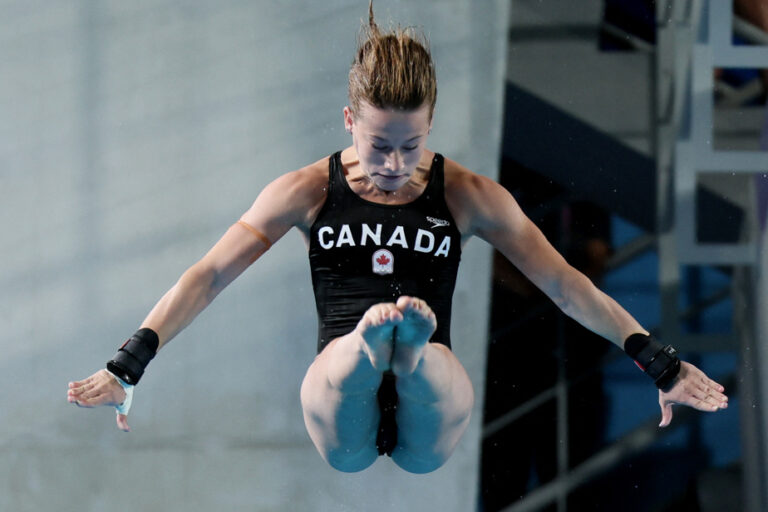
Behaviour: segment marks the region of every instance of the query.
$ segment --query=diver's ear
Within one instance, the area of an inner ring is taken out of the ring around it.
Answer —
[[[349,106],[345,106],[343,110],[345,131],[351,134],[354,123],[353,115],[351,110]]]

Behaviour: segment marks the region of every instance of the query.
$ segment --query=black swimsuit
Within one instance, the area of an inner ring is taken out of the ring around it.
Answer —
[[[437,316],[437,329],[429,341],[450,346],[450,324],[452,297],[461,254],[461,236],[446,204],[444,190],[443,156],[436,154],[433,160],[429,182],[421,195],[411,203],[400,205],[380,204],[365,200],[353,192],[346,179],[341,162],[341,152],[330,156],[328,194],[325,202],[310,230],[309,259],[319,321],[318,354],[331,341],[352,331],[367,310],[376,303],[395,302],[402,294],[424,299]],[[396,442],[397,431],[394,419],[397,400],[394,374],[386,372],[378,394],[382,416],[377,445],[380,454],[391,454]]]

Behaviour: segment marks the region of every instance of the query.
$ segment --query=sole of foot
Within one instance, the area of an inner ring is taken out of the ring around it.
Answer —
[[[423,350],[436,328],[436,318],[434,313],[425,301],[417,298],[404,296],[399,298],[396,304],[403,317],[402,321],[396,327],[394,335],[394,351],[391,366],[394,374],[400,376],[407,376],[414,372],[422,358]]]
[[[383,303],[375,305],[368,309],[358,324],[356,330],[363,340],[363,350],[368,356],[375,370],[383,372],[390,369],[394,348],[394,332],[404,319],[403,314],[394,303]]]

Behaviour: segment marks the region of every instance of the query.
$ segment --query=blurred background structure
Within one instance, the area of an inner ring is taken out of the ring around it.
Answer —
[[[478,240],[466,246],[454,300],[453,348],[470,373],[476,392],[476,410],[468,431],[448,465],[427,476],[408,475],[384,458],[362,474],[339,474],[319,459],[303,427],[298,394],[301,378],[315,354],[315,316],[305,249],[297,234],[289,233],[155,359],[137,392],[128,435],[116,431],[112,410],[79,410],[65,402],[66,383],[99,369],[165,291],[238,218],[268,181],[348,145],[340,111],[346,103],[346,75],[367,1],[92,1],[0,0],[0,245],[0,510],[333,511],[748,511],[768,510],[765,397],[768,393],[768,266],[766,229],[768,14],[760,0],[508,0],[376,0],[376,18],[422,27],[431,40],[440,89],[430,147],[505,185],[563,255],[662,339],[727,387],[732,405],[714,416],[676,408],[672,426],[660,431],[656,390],[619,350],[564,317],[510,265]]]
[[[710,416],[677,408],[671,427],[660,431],[656,393],[620,353],[569,320],[501,258],[495,258],[487,378],[480,509],[487,511],[664,511],[766,511],[765,328],[764,234],[765,186],[768,169],[766,99],[768,6],[765,2],[613,0],[580,1],[512,1],[501,181],[571,263],[582,270],[664,341],[676,345],[685,357],[725,384],[732,401],[728,410]]]

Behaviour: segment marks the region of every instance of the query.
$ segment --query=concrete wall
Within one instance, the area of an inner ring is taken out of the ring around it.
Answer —
[[[249,206],[260,189],[278,175],[306,164],[348,144],[340,112],[346,101],[346,76],[360,19],[367,15],[367,1],[82,1],[4,0],[0,2],[0,192],[0,511],[249,510],[259,511],[472,510],[476,502],[489,276],[489,250],[477,240],[467,246],[455,298],[453,331],[455,351],[471,373],[477,394],[477,409],[468,432],[447,465],[429,476],[407,475],[386,458],[355,476],[338,473],[319,459],[304,429],[298,395],[301,379],[314,354],[316,323],[305,249],[297,233],[289,233],[154,360],[135,396],[130,435],[116,430],[113,409],[81,410],[65,403],[66,383],[99,369],[165,291]],[[481,173],[494,176],[498,160],[508,2],[377,0],[376,17],[423,26],[431,39],[438,69],[439,95],[431,147]]]

